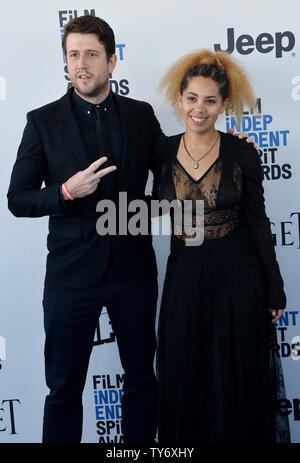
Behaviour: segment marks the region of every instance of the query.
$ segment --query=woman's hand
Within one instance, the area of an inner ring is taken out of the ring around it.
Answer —
[[[272,322],[273,323],[277,322],[281,317],[283,314],[283,310],[279,310],[269,309],[269,310],[271,313],[273,317]]]

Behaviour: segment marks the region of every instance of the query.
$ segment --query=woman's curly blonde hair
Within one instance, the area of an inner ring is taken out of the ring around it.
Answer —
[[[244,104],[253,109],[255,105],[255,100],[251,85],[245,72],[227,52],[213,52],[207,49],[200,49],[183,56],[171,66],[161,81],[159,88],[160,90],[165,89],[167,98],[178,112],[177,99],[178,91],[182,94],[187,87],[190,79],[197,76],[201,76],[211,78],[219,84],[220,91],[223,101],[228,97],[228,109],[233,111],[239,117],[242,115]]]

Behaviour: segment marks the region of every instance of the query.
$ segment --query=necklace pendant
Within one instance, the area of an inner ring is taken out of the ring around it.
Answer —
[[[196,169],[200,166],[199,165],[198,162],[195,162],[193,166],[195,170]]]

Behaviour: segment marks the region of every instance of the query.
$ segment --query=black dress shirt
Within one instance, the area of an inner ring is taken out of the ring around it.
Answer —
[[[96,115],[95,106],[102,106],[104,110],[104,117],[107,125],[108,133],[112,149],[112,157],[115,164],[120,169],[123,152],[123,140],[121,124],[119,113],[111,91],[106,99],[98,105],[93,105],[82,98],[73,90],[73,105],[77,120],[88,152],[92,162],[99,158],[96,128]]]
[[[108,134],[112,150],[112,156],[114,165],[116,165],[118,169],[114,174],[115,178],[118,178],[122,160],[124,144],[121,123],[116,102],[115,102],[111,91],[106,99],[98,105],[95,105],[83,99],[73,90],[72,97],[72,104],[80,130],[82,136],[88,153],[91,160],[91,163],[99,159],[97,135],[96,130],[96,115],[95,106],[102,106],[104,110],[104,116],[108,131]],[[70,207],[69,201],[65,201],[60,186],[60,201],[64,211],[68,205]]]

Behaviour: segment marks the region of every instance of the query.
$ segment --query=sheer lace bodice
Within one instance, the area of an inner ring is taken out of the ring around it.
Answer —
[[[217,197],[221,179],[223,160],[219,158],[213,163],[202,177],[196,182],[176,158],[172,164],[172,176],[177,199],[181,201],[192,200],[192,227],[199,225],[200,221],[196,216],[196,212],[195,201],[202,200],[204,204],[204,239],[216,239],[224,236],[232,230],[239,222],[240,205],[238,204],[231,208],[217,209]],[[174,234],[180,239],[191,239],[193,232],[186,229],[188,225],[177,227],[173,220]],[[239,192],[241,192],[242,179],[240,166],[236,165],[234,171],[234,181]]]

